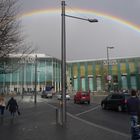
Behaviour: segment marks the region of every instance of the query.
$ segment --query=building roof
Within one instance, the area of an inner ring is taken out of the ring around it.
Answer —
[[[107,60],[107,58],[101,58],[97,59],[91,59],[77,60],[67,61],[67,63],[71,63],[80,62],[84,62],[97,61],[102,61]],[[139,58],[140,58],[140,56],[133,56],[129,57],[111,57],[108,59],[113,60],[124,59]]]
[[[31,54],[10,54],[11,59],[12,58],[25,57],[33,57],[33,58],[37,56],[37,58],[51,58],[53,57],[45,54],[39,53],[33,53]]]

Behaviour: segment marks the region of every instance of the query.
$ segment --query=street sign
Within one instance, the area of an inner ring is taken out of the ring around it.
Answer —
[[[110,75],[108,75],[107,78],[108,81],[111,81],[112,80],[112,76]]]

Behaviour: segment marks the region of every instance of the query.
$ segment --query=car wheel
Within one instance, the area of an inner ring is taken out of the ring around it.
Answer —
[[[90,101],[88,101],[88,104],[90,104]]]
[[[102,109],[106,109],[106,105],[104,103],[100,106],[102,106]]]
[[[118,111],[121,112],[122,112],[122,106],[120,104],[118,107]]]

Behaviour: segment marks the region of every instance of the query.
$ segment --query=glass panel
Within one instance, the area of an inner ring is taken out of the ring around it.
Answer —
[[[45,64],[46,63],[42,62],[40,64],[39,70],[37,74],[38,74],[38,82],[41,83],[45,84]],[[52,70],[52,72],[53,72],[53,71]],[[51,72],[51,74],[52,74],[52,73]]]
[[[118,76],[117,75],[113,75],[113,83],[118,83]]]
[[[77,78],[75,79],[74,80],[74,90],[77,91],[78,89],[78,82]]]
[[[81,87],[82,91],[85,91],[86,90],[85,85],[85,78],[81,78]]]
[[[112,73],[113,75],[117,75],[118,73],[118,69],[117,65],[112,65]]]
[[[97,77],[96,81],[97,79],[97,91],[101,90],[101,77]]]
[[[130,73],[134,73],[135,71],[135,67],[134,63],[129,63],[129,65]]]
[[[123,76],[121,77],[122,81],[122,87],[123,89],[127,89],[127,77],[125,76]]]
[[[101,75],[101,69],[100,65],[97,64],[96,67],[96,75]]]
[[[31,65],[29,64],[28,66],[26,63],[26,81],[29,85],[29,82],[31,82],[31,71],[32,73],[31,69]]]
[[[46,73],[47,77],[46,75],[47,82],[48,82],[52,81],[52,77],[53,71],[52,62],[46,62],[46,66],[47,66],[46,70],[47,68]]]
[[[85,67],[82,63],[82,65],[80,65],[80,75],[81,77],[85,76]]]
[[[137,89],[136,82],[136,76],[132,76],[130,77],[131,81],[131,88],[133,89]]]
[[[140,63],[138,63],[138,72],[140,75]]]
[[[78,68],[77,64],[74,64],[73,67],[73,76],[76,76],[77,78],[78,74]]]
[[[108,69],[107,65],[103,65],[103,74],[106,75],[107,75],[108,71]]]
[[[13,73],[12,74],[12,83],[15,84],[16,84],[17,80],[17,73],[15,72]]]
[[[93,91],[93,85],[94,87],[93,82],[93,77],[89,77],[91,78],[88,78],[89,84],[89,90],[92,91]]]
[[[88,64],[88,75],[92,75],[92,65],[90,64]]]
[[[121,63],[120,66],[121,73],[126,73],[126,64],[125,63]]]

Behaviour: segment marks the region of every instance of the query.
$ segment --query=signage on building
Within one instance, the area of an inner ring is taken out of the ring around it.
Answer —
[[[117,65],[117,61],[115,60],[109,60],[109,65]],[[108,61],[106,60],[104,60],[103,63],[104,65],[108,65]]]
[[[31,57],[26,57],[22,58],[19,62],[20,63],[35,63],[35,58]]]
[[[111,81],[112,80],[112,76],[110,75],[108,75],[107,78],[108,81]]]

